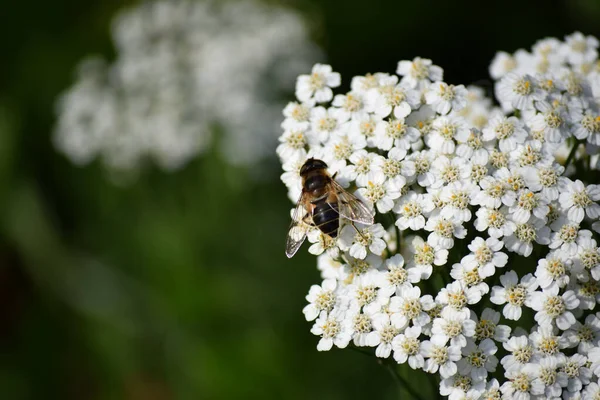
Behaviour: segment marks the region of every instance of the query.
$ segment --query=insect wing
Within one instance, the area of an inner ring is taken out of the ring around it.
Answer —
[[[370,210],[356,197],[347,191],[338,183],[332,179],[331,183],[336,192],[338,199],[339,215],[352,221],[368,225],[374,224],[374,217]]]
[[[292,221],[288,233],[286,245],[286,254],[288,258],[291,258],[298,250],[306,238],[307,230],[307,224],[303,221],[307,212],[304,207],[305,200],[305,196],[303,192],[298,202],[292,216]]]

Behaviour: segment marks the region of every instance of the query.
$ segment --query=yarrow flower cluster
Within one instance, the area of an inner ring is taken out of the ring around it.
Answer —
[[[81,62],[76,83],[61,96],[57,108],[58,120],[55,136],[55,146],[77,164],[85,164],[98,157],[112,170],[126,171],[136,168],[144,159],[150,159],[166,170],[179,168],[216,140],[230,162],[249,164],[269,154],[270,145],[275,143],[283,94],[293,91],[293,77],[307,68],[316,57],[317,49],[308,39],[308,31],[299,15],[289,10],[252,2],[173,1],[159,0],[145,3],[120,13],[113,22],[113,35],[117,56],[111,65],[98,58],[91,58]]]
[[[297,78],[297,101],[287,105],[278,150],[284,169],[282,179],[293,202],[301,193],[300,167],[309,156],[324,160],[337,181],[363,201],[375,215],[375,225],[354,227],[342,218],[340,232],[335,239],[304,223],[324,282],[311,287],[303,315],[314,324],[311,332],[320,337],[317,348],[373,347],[375,356],[389,359],[441,377],[439,393],[452,399],[600,398],[600,313],[593,313],[600,298],[600,249],[598,245],[600,187],[586,173],[600,146],[600,68],[597,39],[576,33],[563,40],[545,39],[535,44],[530,52],[498,53],[490,68],[500,106],[496,108],[480,88],[444,83],[442,69],[423,58],[400,62],[396,74],[377,73],[354,77],[348,94],[333,94],[341,76],[326,65],[315,65],[311,73]]]

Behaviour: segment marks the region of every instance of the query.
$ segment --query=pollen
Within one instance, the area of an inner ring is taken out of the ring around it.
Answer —
[[[434,228],[434,232],[438,234],[440,236],[446,238],[452,238],[454,233],[454,226],[452,222],[443,218],[441,218],[435,226]]]
[[[448,302],[450,306],[457,310],[462,310],[467,304],[467,298],[464,292],[464,291],[461,290],[457,292],[448,292]]]
[[[418,339],[409,337],[406,337],[402,343],[401,346],[402,349],[407,355],[412,356],[418,354],[419,350],[419,343]]]
[[[380,332],[381,342],[386,343],[388,344],[392,342],[395,337],[400,333],[400,330],[391,325],[388,325]]]
[[[360,286],[357,288],[356,295],[358,302],[362,306],[370,303],[375,299],[377,295],[377,291],[375,286],[369,285],[364,286]]]
[[[393,285],[397,286],[402,284],[406,282],[408,278],[408,272],[402,267],[396,266],[392,266],[389,271],[387,275],[388,282]]]
[[[524,373],[519,373],[512,381],[512,387],[513,387],[515,391],[522,392],[527,392],[530,390],[531,384],[530,380],[528,375]]]
[[[477,350],[469,354],[467,358],[469,363],[473,366],[477,368],[480,368],[484,366],[486,361],[487,361],[487,357],[481,350]]]
[[[448,360],[449,359],[448,352],[447,348],[442,346],[434,346],[436,345],[432,346],[431,358],[433,359],[436,364],[441,365],[445,364]]]
[[[551,386],[552,385],[556,382],[557,374],[556,370],[551,368],[541,368],[540,371],[539,375],[539,379],[547,386]]]
[[[534,350],[530,345],[526,345],[514,351],[513,354],[514,358],[521,364],[525,364],[529,362],[534,354]]]
[[[523,78],[522,78],[516,82],[513,88],[514,92],[522,96],[526,96],[530,94],[531,94],[532,90],[531,83],[530,81]]]
[[[513,123],[506,121],[504,121],[497,125],[495,131],[496,132],[496,136],[500,139],[506,139],[513,135],[515,128]]]
[[[527,292],[525,288],[520,284],[507,288],[506,289],[506,299],[509,304],[516,306],[522,306],[525,301]]]
[[[332,318],[329,318],[322,326],[323,334],[323,338],[333,338],[337,336],[341,330],[341,327],[339,322]]]
[[[354,317],[353,325],[354,329],[357,333],[368,333],[372,331],[372,324],[371,320],[367,315],[363,314],[359,314]]]
[[[413,218],[417,217],[421,215],[422,211],[421,207],[418,202],[413,200],[413,201],[406,202],[402,208],[403,214],[403,215],[408,218]]]
[[[445,334],[449,337],[452,338],[456,337],[462,333],[462,326],[460,322],[455,320],[450,320],[445,325],[443,329]]]
[[[480,247],[475,251],[475,257],[477,261],[480,266],[484,265],[492,261],[493,256],[493,252],[492,251],[487,245],[484,245]]]
[[[409,319],[413,319],[417,317],[421,313],[422,309],[420,302],[416,299],[405,300],[401,312]]]
[[[434,262],[435,258],[435,253],[433,247],[432,247],[426,243],[420,248],[416,248],[415,251],[414,260],[417,265],[430,265]]]
[[[551,318],[555,318],[561,315],[566,311],[566,307],[563,299],[559,296],[551,296],[547,298],[544,304],[544,310]]]
[[[314,72],[310,77],[310,85],[313,90],[317,90],[321,89],[326,86],[325,83],[326,85],[325,77],[321,74]]]

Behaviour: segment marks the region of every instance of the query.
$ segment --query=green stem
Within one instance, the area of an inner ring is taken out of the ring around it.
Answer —
[[[418,392],[413,389],[405,379],[401,376],[393,365],[387,363],[386,367],[392,376],[399,386],[405,390],[415,399],[424,400]]]
[[[574,157],[579,146],[581,142],[580,140],[577,140],[574,145],[569,154],[565,162],[564,169],[565,167],[565,171],[566,171],[570,163]]]

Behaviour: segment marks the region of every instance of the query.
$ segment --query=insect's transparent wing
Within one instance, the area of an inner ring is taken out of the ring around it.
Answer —
[[[337,193],[339,210],[337,210],[340,215],[341,216],[352,221],[368,225],[374,224],[374,217],[370,210],[355,196],[347,191],[338,183],[332,179],[332,184]]]
[[[291,258],[298,250],[306,238],[307,231],[307,227],[304,221],[305,216],[307,212],[303,206],[304,202],[304,194],[302,194],[293,212],[292,219],[288,233],[286,245],[286,254],[288,258]]]

